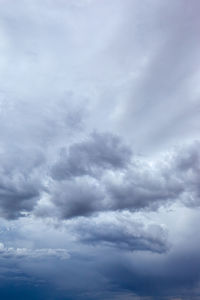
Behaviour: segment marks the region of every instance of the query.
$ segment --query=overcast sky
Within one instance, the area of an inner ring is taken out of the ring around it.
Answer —
[[[200,238],[199,234],[200,218],[200,84],[200,40],[199,36],[200,20],[200,2],[196,0],[55,0],[0,0],[0,298],[8,300],[164,300],[197,300],[200,296]]]

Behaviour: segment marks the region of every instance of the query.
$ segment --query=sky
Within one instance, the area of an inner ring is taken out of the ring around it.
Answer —
[[[200,40],[199,36],[200,20],[200,2],[196,0],[150,0],[0,0],[0,298],[10,300],[176,300],[196,300],[200,298],[200,238],[199,234],[200,218],[200,123],[199,119],[200,105]]]

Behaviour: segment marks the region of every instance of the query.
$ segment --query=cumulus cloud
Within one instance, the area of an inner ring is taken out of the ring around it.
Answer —
[[[174,148],[155,159],[148,159],[144,156],[135,155],[132,148],[125,145],[120,137],[107,133],[93,133],[80,142],[72,142],[67,149],[62,149],[60,153],[54,151],[50,156],[55,158],[52,167],[40,151],[32,150],[28,155],[18,150],[17,155],[10,153],[3,154],[0,177],[1,183],[0,199],[1,205],[1,215],[9,219],[14,219],[34,210],[37,215],[44,216],[52,215],[66,219],[79,216],[86,216],[103,211],[129,210],[133,211],[148,210],[156,210],[160,207],[177,201],[189,206],[199,206],[199,188],[198,184],[199,170],[199,141],[194,142],[190,145]],[[45,206],[41,200],[46,197]],[[10,167],[14,162],[15,168]]]
[[[53,181],[50,186],[50,199],[60,213],[63,218],[68,218],[76,216],[85,216],[94,213],[104,211],[129,210],[134,211],[146,210],[153,211],[159,209],[159,207],[166,206],[172,203],[181,202],[189,206],[199,205],[199,189],[198,185],[199,167],[199,141],[187,146],[171,149],[171,151],[161,154],[159,158],[153,160],[149,160],[141,156],[130,156],[127,164],[127,155],[132,151],[120,151],[121,161],[123,156],[126,164],[116,166],[107,161],[108,157],[101,153],[102,145],[95,147],[95,155],[90,154],[93,150],[93,144],[87,143],[87,154],[83,155],[83,151],[74,151],[76,154],[73,160],[74,166],[74,170],[70,158],[62,156],[62,160],[53,167]],[[113,137],[111,135],[110,147],[108,153],[111,155],[117,151],[115,145],[111,145]],[[57,174],[60,169],[61,177]]]
[[[165,154],[158,159],[150,162],[143,160],[131,168],[118,181],[114,178],[107,183],[108,191],[112,200],[113,209],[123,209],[128,208],[138,210],[145,208],[154,210],[163,205],[167,205],[167,204],[181,201],[185,204],[199,206],[199,189],[198,185],[199,169],[199,142],[194,142],[192,145],[173,150],[170,152]]]
[[[90,137],[83,141],[75,143],[70,146],[68,151],[63,149],[60,155],[60,159],[58,161],[52,169],[52,177],[57,180],[67,179],[73,177],[86,175],[93,176],[99,176],[103,172],[108,169],[116,170],[125,168],[130,162],[131,156],[131,149],[122,144],[120,138],[114,135],[108,133],[104,133],[100,134],[96,132],[93,132]]]
[[[184,101],[181,110],[168,105],[183,96],[186,87],[189,95],[191,81],[183,85],[187,78],[183,74],[187,70],[196,70],[194,64],[190,65],[186,49],[180,52],[178,41],[184,45],[183,25],[185,21],[186,35],[191,43],[187,43],[187,49],[197,44],[197,33],[196,28],[198,21],[195,11],[191,9],[185,10],[186,4],[178,1],[174,7],[155,1],[151,9],[148,3],[142,5],[137,1],[133,3],[129,0],[125,6],[121,1],[98,4],[97,2],[84,2],[84,5],[65,4],[61,2],[55,7],[52,1],[41,6],[38,1],[29,7],[31,18],[27,20],[23,4],[15,7],[21,16],[20,21],[15,15],[9,4],[2,4],[3,26],[1,33],[3,42],[1,49],[3,60],[1,64],[8,67],[2,82],[1,97],[1,118],[0,123],[2,130],[1,147],[6,154],[1,161],[2,168],[1,215],[7,218],[17,218],[39,206],[41,202],[43,186],[48,190],[48,199],[55,207],[55,214],[65,218],[90,214],[104,210],[118,210],[129,209],[134,210],[149,209],[153,210],[166,203],[182,199],[185,204],[197,204],[199,192],[194,174],[187,170],[187,185],[181,169],[172,167],[175,162],[169,162],[170,166],[153,168],[141,158],[138,164],[134,155],[138,149],[145,152],[154,144],[158,145],[160,136],[165,136],[167,140],[170,119],[186,121],[184,115],[196,109],[198,90]],[[96,20],[101,16],[112,12],[112,18],[106,18],[106,31]],[[16,76],[18,63],[15,72],[11,72],[9,61],[16,61],[23,66],[19,71],[20,76]],[[101,47],[96,39],[92,40],[87,37],[98,32],[104,46]],[[69,66],[73,79],[67,81],[68,73],[62,66]],[[16,33],[21,43],[17,46],[18,51],[12,51],[16,38]],[[60,38],[58,43],[53,43],[50,48],[50,41],[55,41],[59,35],[63,36],[68,46]],[[132,61],[128,44],[138,58]],[[79,26],[75,26],[73,15],[79,16]],[[175,22],[181,11],[185,12],[175,27]],[[101,73],[106,74],[106,80],[99,83]],[[34,33],[31,40],[27,30],[22,29],[27,28]],[[104,65],[107,71],[102,70],[101,61],[109,63]],[[39,24],[43,24],[43,30],[39,36]],[[149,35],[141,35],[149,27]],[[93,68],[94,58],[95,54],[97,67]],[[30,81],[35,86],[30,93]],[[135,22],[131,16],[130,10],[135,15]],[[167,27],[170,14],[172,23]],[[47,216],[50,209],[45,203]],[[175,71],[170,68],[172,64],[177,67]],[[187,65],[181,67],[183,58]],[[50,34],[52,24],[54,24],[54,31]],[[40,15],[35,13],[40,6]],[[166,58],[169,63],[160,63]],[[123,141],[129,141],[129,148]],[[90,23],[84,21],[92,17]],[[88,75],[84,81],[82,74]],[[194,58],[199,55],[196,49]],[[145,19],[149,13],[152,18]],[[48,41],[46,47],[42,41]],[[79,58],[79,46],[82,50]],[[31,66],[32,73],[27,73]],[[91,74],[96,75],[92,81]],[[44,208],[40,215],[46,213]],[[24,81],[23,88],[19,83]],[[173,86],[178,82],[177,89]],[[157,24],[162,24],[161,30]],[[165,12],[164,17],[159,14]],[[148,119],[150,123],[143,121]]]
[[[88,182],[87,180],[82,180],[80,181],[69,181],[62,183],[56,184],[54,190],[51,191],[52,195],[51,196],[51,200],[55,206],[55,213],[58,209],[58,215],[62,218],[66,218],[66,219],[79,216],[87,216],[95,212],[97,212],[103,209],[102,203],[104,198],[104,194],[95,183]],[[46,214],[48,217],[48,209]],[[45,217],[45,211],[44,214]]]

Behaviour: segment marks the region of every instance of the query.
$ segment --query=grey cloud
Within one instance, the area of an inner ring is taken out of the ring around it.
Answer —
[[[155,210],[161,206],[167,204],[172,200],[177,201],[184,189],[180,183],[172,185],[168,184],[163,178],[159,178],[159,174],[157,178],[152,179],[148,181],[144,180],[138,180],[137,176],[135,177],[131,177],[131,174],[127,174],[130,176],[129,179],[125,178],[120,184],[107,184],[107,188],[108,194],[111,199],[111,209],[115,210],[119,209],[124,210],[122,209],[140,210],[145,209]],[[149,173],[143,175],[149,176]]]
[[[102,147],[98,145],[95,149],[96,153],[101,153],[93,156],[98,159],[94,162],[91,154],[89,157],[87,153],[93,153],[93,146],[90,151],[90,144],[87,144],[86,160],[87,165],[85,166],[84,156],[80,155],[79,151],[73,151],[77,156],[77,165],[74,172],[72,167],[71,180],[66,180],[56,177],[53,186],[50,190],[51,199],[57,209],[61,214],[65,218],[76,216],[83,216],[102,211],[130,210],[133,211],[147,210],[152,211],[156,210],[160,207],[168,205],[176,202],[180,202],[190,206],[199,205],[199,187],[198,183],[199,171],[199,143],[197,142],[192,145],[183,147],[179,149],[175,149],[167,154],[160,156],[160,158],[150,162],[143,157],[132,157],[132,161],[125,168],[112,170],[113,166],[109,172],[107,172],[107,156],[103,156],[101,151]],[[91,160],[91,165],[98,166],[100,163],[100,170],[96,169],[94,174],[90,169],[90,158]],[[127,157],[126,152],[120,151],[121,159],[125,154],[125,162]],[[113,153],[115,148],[109,147],[109,153]],[[79,165],[81,172],[77,173]],[[64,170],[68,169],[64,164]],[[83,174],[90,176],[82,177]],[[97,176],[99,172],[102,176]],[[83,164],[81,167],[80,159]],[[73,161],[75,165],[75,156]]]
[[[87,216],[99,211],[103,209],[102,203],[104,198],[104,193],[99,189],[98,185],[90,182],[84,181],[68,181],[66,182],[60,183],[55,186],[54,190],[51,190],[51,200],[55,206],[55,212],[63,218],[70,218],[80,216]],[[36,213],[40,214],[40,210]],[[47,209],[47,216],[48,214],[48,207]]]
[[[67,299],[73,295],[71,299],[127,299],[170,300],[179,297],[189,299],[198,299],[199,291],[199,244],[198,233],[199,216],[198,212],[196,215],[198,222],[189,225],[194,229],[188,230],[189,236],[185,233],[184,228],[181,232],[185,242],[181,244],[178,237],[177,245],[173,245],[168,252],[144,251],[135,251],[134,253],[124,250],[120,240],[117,248],[118,238],[115,245],[114,241],[105,242],[101,239],[102,233],[99,236],[100,225],[107,224],[109,233],[111,233],[109,223],[114,229],[114,224],[123,236],[124,231],[119,229],[117,225],[117,220],[113,218],[111,213],[107,221],[105,214],[98,222],[95,218],[87,223],[82,219],[77,229],[81,231],[78,237],[87,237],[87,230],[90,237],[100,237],[100,241],[85,241],[86,246],[79,243],[75,251],[71,255],[70,259],[51,261],[46,264],[49,258],[42,260],[32,259],[32,262],[26,259],[17,259],[17,263],[21,262],[20,269],[24,276],[30,280],[28,276],[36,278],[46,282],[51,286],[56,286],[64,292],[60,299]],[[146,230],[141,226],[137,226],[135,221],[126,222],[128,218],[125,214],[119,221],[125,221],[121,228],[125,229],[128,223],[132,229],[133,236],[138,235],[147,237],[152,236],[158,241],[164,242],[163,233],[159,226],[153,227],[145,225]],[[177,217],[175,214],[173,220],[174,226],[173,230],[176,231]],[[71,222],[76,223],[75,220],[66,223],[66,228],[69,228]],[[112,247],[105,247],[105,243],[113,243]],[[13,270],[13,263],[10,262],[10,269]],[[104,236],[106,236],[106,229],[103,225],[104,229]],[[93,242],[97,247],[91,246]],[[83,234],[86,229],[86,235]]]
[[[189,110],[191,119],[192,112],[196,110],[198,91],[191,93],[192,78],[188,82],[186,74],[197,70],[194,61],[199,56],[197,41],[199,20],[196,12],[197,4],[186,9],[188,3],[179,1],[171,7],[166,0],[160,4],[157,0],[151,5],[147,2],[141,5],[139,1],[115,2],[84,2],[84,5],[60,2],[56,5],[52,2],[42,4],[31,1],[30,7],[23,1],[13,9],[10,2],[2,4],[2,46],[0,50],[3,58],[2,66],[6,66],[1,91],[1,144],[8,149],[13,149],[12,155],[3,162],[5,175],[9,178],[6,183],[2,181],[3,190],[1,199],[2,215],[12,218],[22,215],[22,211],[32,211],[41,196],[40,182],[48,187],[50,201],[55,205],[55,212],[66,218],[74,216],[85,215],[104,210],[140,210],[145,208],[153,210],[166,203],[181,199],[186,203],[196,203],[199,194],[195,179],[188,175],[186,185],[181,171],[171,166],[169,170],[158,170],[153,176],[151,168],[143,162],[135,167],[132,162],[131,150],[114,135],[119,131],[125,140],[136,141],[132,148],[147,151],[152,144],[159,145],[158,140],[169,135],[165,127],[170,127],[169,134],[177,130],[180,125],[171,127],[174,121],[182,125]],[[35,161],[36,151],[41,152],[46,162]],[[80,177],[88,177],[85,189],[79,186],[86,184],[78,182]],[[99,132],[109,129],[113,133],[94,133],[88,136],[95,128]],[[104,27],[100,26],[104,15],[109,16]],[[13,153],[18,149],[22,153],[19,159]],[[182,106],[171,105],[182,98]],[[11,169],[16,169],[16,175],[7,175]],[[191,65],[188,53],[194,53]],[[64,149],[58,158],[57,154],[60,148]],[[16,187],[15,178],[21,176]],[[25,161],[22,156],[30,152]],[[99,80],[103,73],[105,80]],[[87,110],[88,118],[83,118]],[[113,173],[111,179],[107,173]]]
[[[175,162],[174,165],[174,169],[177,174],[182,181],[182,182],[184,186],[184,191],[182,196],[182,200],[185,205],[191,207],[199,207],[200,203],[200,189],[199,185],[200,167],[200,142],[196,141],[191,145],[187,147],[187,152],[182,149],[176,153],[174,158]]]
[[[160,226],[155,224],[144,226],[142,223],[131,220],[128,216],[117,217],[113,219],[112,214],[109,220],[103,220],[103,216],[98,219],[92,218],[88,220],[80,220],[72,227],[76,234],[77,234],[80,241],[90,245],[99,246],[115,247],[115,248],[124,250],[133,251],[148,251],[160,253],[166,252],[168,250],[167,235],[166,231]]]
[[[111,200],[110,202],[113,209],[125,209],[140,210],[144,209],[155,210],[161,206],[164,205],[164,206],[173,201],[178,201],[185,189],[184,183],[175,172],[171,164],[169,168],[165,166],[162,170],[162,163],[157,165],[153,167],[145,161],[141,160],[136,166],[131,169],[129,169],[119,181],[109,181],[106,183],[108,195],[109,195]],[[167,160],[167,156],[165,159]]]
[[[24,215],[24,213],[31,212],[33,208],[36,204],[40,197],[41,191],[42,193],[43,188],[41,184],[38,180],[29,178],[25,178],[21,172],[19,171],[12,176],[7,175],[9,174],[1,174],[0,179],[0,212],[3,217],[10,219],[14,219]]]
[[[24,213],[32,211],[33,208],[36,203],[38,198],[39,198],[39,194],[38,190],[31,186],[22,187],[18,188],[14,187],[4,186],[0,185],[0,208],[1,216],[3,216],[6,218],[10,219],[14,219],[24,215]]]
[[[130,156],[130,150],[122,145],[117,138],[113,140],[113,136],[105,134],[100,136],[96,135],[82,143],[72,144],[69,153],[61,157],[59,162],[52,169],[53,177],[46,186],[47,195],[53,206],[47,204],[43,207],[39,205],[35,211],[36,215],[41,216],[55,215],[65,219],[80,216],[86,216],[103,211],[129,210],[133,211],[148,210],[156,210],[160,207],[176,202],[181,202],[188,206],[198,206],[200,193],[198,181],[200,165],[199,152],[199,142],[194,143],[190,146],[183,147],[170,152],[151,162],[142,157]],[[41,186],[44,180],[49,179],[46,172],[39,185],[38,180],[42,174],[39,175],[40,170],[36,168],[37,172],[34,176],[26,179],[21,175],[20,171],[14,175],[16,177],[8,177],[8,181],[2,181],[1,194],[1,206],[2,214],[8,218],[15,218],[20,216],[23,211],[31,211],[34,207],[41,196]]]
[[[200,5],[198,1],[177,0],[173,1],[147,0],[80,0],[74,1],[2,0],[0,14],[0,156],[0,215],[4,224],[12,224],[16,231],[0,235],[7,246],[2,250],[1,269],[5,266],[5,277],[10,275],[16,292],[6,293],[1,281],[0,298],[5,299],[111,299],[133,298],[158,300],[178,298],[199,299],[199,291],[193,291],[199,281],[199,249],[198,232],[186,231],[183,225],[188,211],[197,211],[200,205],[199,170],[199,141],[186,148],[183,144],[199,138],[199,60],[200,56],[199,31],[200,20],[199,13]],[[169,237],[174,245],[166,252],[165,232],[159,227],[143,227],[132,222],[128,225],[124,220],[102,220],[101,224],[91,222],[103,214],[123,214],[129,210],[134,215],[148,215],[153,223],[166,223],[171,229]],[[33,285],[38,283],[34,279],[28,293],[12,271],[17,263],[21,266],[22,277],[29,280],[29,274],[47,281],[47,291],[55,284],[61,293],[33,294]],[[52,249],[67,248],[67,244],[76,251],[72,260],[58,260],[56,255],[44,261],[34,259],[40,253],[45,258],[44,248]],[[81,222],[76,232],[62,231],[61,225],[71,223]],[[21,259],[14,257],[18,247],[21,253],[24,246],[26,254]],[[185,235],[185,243],[174,252],[174,246]],[[169,211],[166,205],[175,210],[173,219],[170,213],[162,219],[164,211]],[[58,224],[54,231],[47,230],[55,220]],[[183,145],[180,149],[170,150],[173,144]],[[184,251],[184,245],[189,245],[190,251]],[[120,138],[129,143],[129,147],[123,144]],[[4,257],[10,251],[11,260]],[[193,233],[195,244],[189,238]],[[142,156],[136,156],[131,152],[138,153]],[[111,291],[110,297],[104,294]],[[29,249],[38,249],[34,253]],[[10,274],[6,268],[9,264]]]
[[[2,172],[1,204],[2,214],[9,218],[15,218],[20,216],[25,211],[31,211],[41,197],[41,191],[45,188],[48,193],[48,197],[55,207],[55,215],[57,214],[64,218],[69,218],[77,216],[85,216],[96,212],[112,210],[122,210],[126,209],[137,210],[146,208],[153,210],[166,203],[173,200],[178,200],[183,193],[187,192],[186,188],[184,184],[184,179],[173,166],[178,159],[174,157],[174,161],[168,161],[169,166],[163,168],[159,165],[152,168],[145,160],[134,156],[131,150],[121,142],[120,138],[108,133],[94,133],[82,142],[72,143],[68,151],[64,150],[61,152],[59,160],[50,168],[51,172],[49,175],[47,164],[42,154],[34,149],[27,155],[19,150],[15,156],[12,152],[8,154],[2,162]],[[41,216],[46,214],[50,211],[47,205],[45,210],[37,209],[36,213]],[[11,167],[14,162],[15,168]],[[51,175],[52,179],[47,176]],[[183,151],[190,151],[186,149]]]
[[[48,165],[53,158],[55,153],[57,153],[57,147],[65,145],[70,142],[73,132],[82,132],[84,114],[86,110],[82,109],[82,104],[77,102],[76,96],[68,91],[55,103],[54,99],[50,99],[48,103],[41,108],[39,105],[39,99],[34,100],[30,97],[28,100],[20,99],[17,102],[12,95],[7,94],[4,99],[0,99],[0,123],[1,131],[0,154],[0,214],[6,218],[13,219],[17,218],[31,212],[42,196],[42,192],[46,189],[46,182],[48,175]],[[70,100],[74,101],[74,105],[67,105]],[[63,134],[69,138],[62,140]],[[51,144],[54,142],[55,146]]]
[[[153,163],[153,168],[150,164],[140,161],[136,167],[126,173],[122,180],[118,182],[107,182],[107,190],[111,197],[111,207],[114,209],[127,209],[139,210],[144,209],[155,210],[161,206],[164,206],[170,203],[177,202],[181,202],[186,205],[191,206],[199,206],[199,198],[200,194],[198,180],[200,172],[200,149],[199,142],[194,142],[193,144],[186,146],[177,148],[172,151],[170,155],[165,155]]]
[[[57,163],[53,166],[52,171],[52,177],[57,180],[60,180],[78,176],[88,175],[93,176],[97,175],[98,176],[107,169],[111,169],[115,170],[122,169],[126,167],[130,161],[131,157],[131,150],[127,147],[123,145],[118,137],[108,133],[103,133],[101,134],[94,132],[90,137],[83,141],[75,143],[70,146],[68,151],[63,149],[60,155],[60,158]]]
[[[39,176],[44,176],[44,170],[42,170],[44,166],[45,160],[43,154],[37,149],[31,148],[26,151],[20,147],[12,149],[8,149],[2,146],[1,148],[0,169],[0,214],[4,217],[10,219],[15,219],[21,216],[24,216],[24,213],[31,212],[34,207],[39,199],[40,199],[41,193],[44,189],[43,183]]]
[[[113,278],[112,283],[117,284],[119,288],[123,288],[133,292],[143,299],[146,297],[150,297],[150,299],[157,299],[161,300],[166,299],[198,299],[199,295],[200,272],[199,265],[199,240],[198,235],[199,211],[197,215],[198,220],[197,224],[193,219],[190,219],[189,229],[188,236],[182,229],[182,239],[178,239],[173,245],[169,252],[162,255],[143,253],[135,253],[134,258],[132,255],[124,256],[123,260],[117,259],[113,259],[113,261],[109,267],[105,267],[105,273],[111,278]],[[174,225],[178,223],[174,214]],[[196,229],[194,225],[196,223]],[[193,229],[190,227],[194,226]]]

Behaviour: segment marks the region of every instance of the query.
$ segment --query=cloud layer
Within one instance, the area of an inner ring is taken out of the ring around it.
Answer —
[[[173,300],[198,299],[200,284],[199,262],[200,242],[198,237],[200,196],[199,180],[200,176],[199,69],[200,48],[199,37],[199,3],[182,0],[169,1],[111,0],[28,1],[0,0],[0,205],[0,295],[1,299],[98,300]]]

